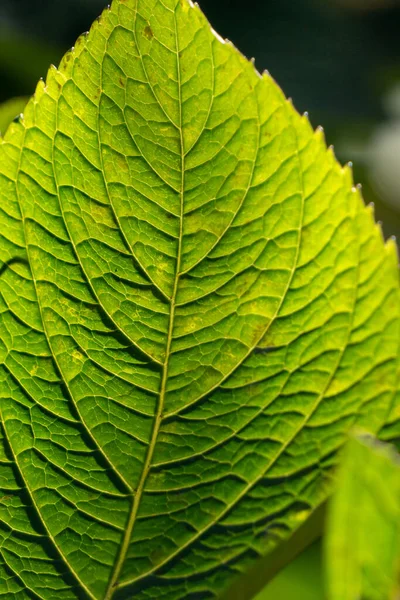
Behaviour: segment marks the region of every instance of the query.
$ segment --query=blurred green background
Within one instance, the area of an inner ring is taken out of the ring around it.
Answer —
[[[337,157],[342,163],[353,161],[355,182],[363,185],[365,201],[375,203],[376,219],[382,221],[385,237],[400,234],[400,0],[246,0],[200,0],[200,4],[214,27],[222,36],[227,37],[248,57],[255,57],[258,70],[268,69],[294,103],[300,112],[308,111],[312,125],[324,125],[328,144],[334,144]],[[0,102],[31,95],[39,78],[45,75],[50,63],[58,63],[62,55],[101,12],[107,0],[0,0]],[[317,543],[280,574],[260,595],[256,600],[323,600],[321,545]],[[21,111],[21,101],[8,102],[6,115],[7,121]],[[0,130],[4,131],[5,123],[0,120]]]

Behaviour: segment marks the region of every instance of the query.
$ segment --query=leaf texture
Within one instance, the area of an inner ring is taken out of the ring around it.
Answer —
[[[326,538],[326,565],[329,600],[352,600],[357,597],[367,600],[392,600],[398,597],[399,588],[398,584],[400,549],[400,462],[392,448],[361,437],[351,440],[346,449],[338,480],[338,488],[331,501]]]
[[[399,303],[396,247],[392,240],[386,244],[353,183],[349,167],[342,168],[324,142],[322,129],[313,132],[306,116],[300,117],[268,74],[260,75],[229,42],[224,42],[212,30],[198,7],[185,0],[116,0],[38,87],[21,120],[12,124],[0,146],[0,400],[1,414],[0,479],[0,596],[9,600],[134,599],[187,600],[214,598],[254,562],[297,528],[326,496],[337,451],[355,422],[378,433],[395,405],[399,335]]]

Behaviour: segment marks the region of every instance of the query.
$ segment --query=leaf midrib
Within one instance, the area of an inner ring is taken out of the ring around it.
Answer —
[[[104,600],[111,600],[118,588],[118,584],[132,537],[141,503],[147,478],[151,465],[163,416],[169,372],[169,367],[174,327],[175,323],[176,301],[181,273],[183,233],[184,197],[185,183],[185,159],[186,155],[184,147],[182,105],[181,71],[180,64],[178,30],[176,13],[174,10],[175,37],[177,66],[179,115],[179,132],[180,140],[181,162],[180,212],[178,245],[173,290],[170,302],[170,310],[168,332],[166,344],[165,359],[162,371],[162,375],[157,409],[154,419],[153,429],[145,461],[137,489],[134,495],[125,533],[120,549],[119,555],[108,585]]]
[[[189,540],[159,565],[141,576],[123,583],[119,588],[127,588],[142,581],[147,577],[156,573],[159,569],[167,564],[182,552],[186,550],[190,545],[229,513],[237,502],[244,498],[249,491],[264,477],[277,462],[282,455],[289,446],[297,437],[315,413],[330,386],[337,371],[340,365],[349,342],[353,327],[355,310],[359,283],[359,257],[358,255],[357,266],[356,283],[354,291],[354,297],[348,329],[348,333],[346,341],[340,351],[334,368],[323,390],[317,397],[315,402],[305,420],[297,427],[293,433],[266,467],[262,474],[247,484],[240,494],[231,504],[227,505],[215,521],[211,522],[205,527],[197,532],[196,535]],[[296,154],[301,181],[301,193],[302,201],[301,216],[299,226],[299,237],[296,256],[293,266],[292,274],[276,314],[278,315],[283,304],[297,268],[299,259],[304,222],[305,202],[306,198],[305,194],[303,170],[300,155],[300,150],[297,135],[296,136]]]

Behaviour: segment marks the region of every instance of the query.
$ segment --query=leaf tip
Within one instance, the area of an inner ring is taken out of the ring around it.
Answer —
[[[43,94],[44,93],[46,88],[46,84],[44,79],[45,78],[41,77],[38,82],[35,89],[34,95],[34,99],[39,100],[39,99]]]
[[[315,130],[315,134],[317,137],[318,138],[323,141],[324,144],[326,144],[325,133],[323,126],[319,125]]]
[[[353,192],[357,191],[357,189],[354,183],[353,174],[353,164],[350,160],[349,162],[345,163],[342,168],[342,172],[344,175],[349,177],[351,187],[352,191]]]
[[[387,252],[394,260],[396,270],[398,269],[399,265],[399,252],[398,248],[397,237],[393,235],[388,238],[385,245],[385,248]]]
[[[324,150],[329,152],[329,150],[327,147],[324,127],[320,125],[319,124],[314,131],[314,135],[320,145],[321,143],[324,148]],[[308,123],[310,124],[311,130],[313,129],[309,119],[307,119]]]

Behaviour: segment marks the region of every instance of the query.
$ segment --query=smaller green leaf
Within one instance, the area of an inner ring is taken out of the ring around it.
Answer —
[[[339,475],[337,490],[332,499],[327,522],[327,532],[325,546],[328,600],[383,600],[394,599],[399,591],[398,583],[400,551],[400,463],[392,447],[363,436],[357,439],[352,439],[348,445]]]
[[[18,98],[13,98],[1,104],[0,105],[0,135],[4,134],[9,125],[23,110],[28,102],[28,98],[24,97],[16,97]]]
[[[317,541],[304,551],[274,578],[272,582],[267,585],[262,592],[256,596],[255,600],[322,600],[324,597],[323,593],[324,585],[322,574],[321,561],[322,552],[320,541]]]

